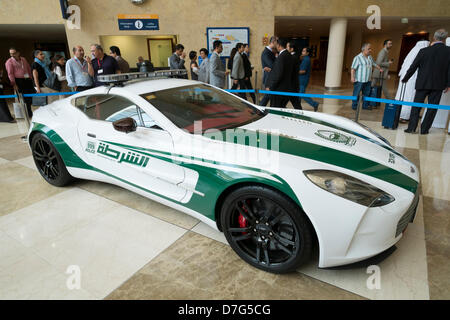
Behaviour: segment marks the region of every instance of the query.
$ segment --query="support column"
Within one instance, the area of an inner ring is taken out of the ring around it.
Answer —
[[[344,59],[344,53],[346,36],[347,28],[347,18],[332,18],[330,25],[330,29],[328,51],[326,71],[325,80],[325,89],[331,91],[340,89],[341,85],[342,71]]]

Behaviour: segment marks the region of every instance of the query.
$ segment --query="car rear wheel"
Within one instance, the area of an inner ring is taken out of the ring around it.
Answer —
[[[222,227],[227,240],[236,253],[245,261],[255,267],[273,273],[287,273],[295,270],[310,257],[312,248],[312,233],[310,224],[305,214],[291,199],[279,192],[260,186],[249,186],[235,190],[225,199],[221,212]]]
[[[35,164],[39,172],[47,182],[55,186],[61,187],[66,185],[74,179],[69,173],[60,155],[50,140],[45,134],[38,133],[33,136],[31,144],[32,153]]]

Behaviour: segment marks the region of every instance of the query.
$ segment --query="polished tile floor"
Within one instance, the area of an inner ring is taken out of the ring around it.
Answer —
[[[432,129],[427,136],[404,134],[404,123],[395,131],[381,128],[382,110],[377,109],[361,113],[361,122],[385,136],[397,150],[405,155],[421,169],[421,193],[418,212],[415,220],[390,256],[381,262],[372,262],[347,268],[317,269],[317,258],[290,275],[274,275],[257,270],[244,263],[228,246],[222,234],[193,218],[118,187],[97,182],[78,181],[66,188],[55,188],[46,183],[36,171],[28,146],[20,138],[26,129],[23,123],[11,124],[0,123],[0,299],[450,299],[450,153],[450,137],[443,129]],[[321,101],[320,111],[353,118],[354,114],[348,102],[333,100]],[[371,275],[367,268],[372,263],[379,267],[381,278],[380,287],[369,289],[367,284]],[[78,270],[80,287],[74,289],[71,285],[73,270]],[[310,92],[322,93],[320,87],[311,86]],[[350,94],[348,90],[338,94]]]

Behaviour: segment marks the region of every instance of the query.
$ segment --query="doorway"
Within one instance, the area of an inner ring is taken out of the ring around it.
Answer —
[[[328,51],[328,46],[329,42],[328,37],[321,37],[320,39],[319,56],[316,68],[316,70],[326,70],[327,61]]]
[[[155,68],[168,68],[169,66],[168,60],[175,50],[175,44],[173,38],[161,38],[157,39],[147,39],[148,53],[150,60],[153,64]]]

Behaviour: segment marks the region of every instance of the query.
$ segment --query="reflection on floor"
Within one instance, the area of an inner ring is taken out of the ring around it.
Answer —
[[[421,194],[417,216],[392,255],[377,265],[381,272],[381,285],[379,289],[368,289],[367,282],[371,274],[362,266],[351,269],[318,269],[316,260],[288,275],[274,275],[252,268],[235,255],[222,235],[195,219],[118,187],[97,182],[79,181],[67,188],[55,188],[44,182],[36,170],[27,145],[19,139],[26,129],[22,122],[15,124],[0,123],[0,234],[0,299],[294,299],[450,299],[450,192],[450,137],[442,130],[432,129],[427,136],[404,134],[404,123],[396,130],[383,129],[380,125],[382,109],[361,112],[361,122],[385,136],[397,150],[405,155],[421,169]],[[354,118],[354,113],[347,102],[317,100],[321,103],[319,111]],[[68,289],[74,270],[80,270],[81,289]],[[348,90],[339,94],[351,94]]]

